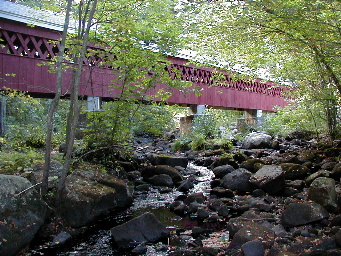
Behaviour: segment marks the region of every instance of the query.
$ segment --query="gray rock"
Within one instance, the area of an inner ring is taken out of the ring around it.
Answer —
[[[172,178],[169,175],[165,174],[158,174],[160,175],[155,175],[150,178],[149,181],[152,184],[158,186],[166,186],[170,187],[174,185]]]
[[[230,198],[234,197],[234,194],[232,190],[223,188],[213,188],[212,190],[211,188],[210,194],[213,195],[217,196],[219,198]],[[219,184],[220,186],[220,183]]]
[[[198,218],[201,219],[205,219],[209,217],[210,215],[209,211],[205,210],[207,209],[202,208],[198,208],[197,213]]]
[[[247,243],[243,244],[241,248],[244,256],[262,256],[265,254],[265,250],[263,245],[261,241],[257,240],[252,240],[254,241],[245,242]]]
[[[236,248],[240,247],[246,243],[255,240],[261,240],[266,248],[270,248],[273,243],[274,243],[275,235],[274,231],[257,223],[252,223],[252,222],[246,227],[241,228],[234,236],[229,246],[229,248]]]
[[[181,204],[175,207],[174,206],[173,212],[176,214],[181,216],[186,214],[188,210],[188,206],[182,203]]]
[[[274,206],[268,203],[263,199],[255,199],[257,200],[252,200],[250,204],[251,208],[253,208],[257,209],[261,211],[269,212],[273,207]]]
[[[222,207],[226,205],[223,201],[224,200],[218,199],[213,199],[209,200],[208,204],[207,204],[210,209],[214,211],[217,211]]]
[[[309,185],[317,178],[320,177],[329,177],[330,173],[329,171],[324,170],[320,170],[308,176],[305,180],[306,184]]]
[[[115,227],[111,229],[111,234],[117,245],[121,248],[127,248],[134,247],[141,243],[146,242],[155,242],[161,239],[165,238],[169,235],[169,231],[166,228],[153,214],[148,212],[125,223]]]
[[[177,169],[173,167],[165,165],[158,165],[156,166],[149,166],[145,168],[141,171],[141,175],[145,181],[149,182],[149,179],[155,175],[164,174],[165,174],[169,175],[172,179],[174,184],[176,184],[181,182],[185,179],[183,177]]]
[[[226,217],[228,217],[230,213],[230,212],[229,208],[225,205],[221,207],[220,207],[217,212],[219,216]]]
[[[200,204],[196,202],[193,202],[189,204],[188,207],[188,212],[189,214],[194,213],[196,213],[198,209],[199,208],[201,207],[202,209],[203,205],[204,204]]]
[[[257,214],[250,210],[245,212],[239,217],[229,219],[228,223],[227,224],[227,229],[229,232],[231,237],[235,237],[234,236],[237,232],[239,230],[242,228],[250,226],[252,223],[262,221],[262,218]]]
[[[216,167],[212,170],[215,175],[216,178],[219,179],[223,178],[226,174],[230,173],[235,170],[231,165],[224,165]]]
[[[339,230],[335,235],[335,241],[338,247],[341,247],[341,230]]]
[[[318,204],[314,202],[305,202],[303,203],[292,203],[287,206],[282,215],[282,225],[285,227],[291,227],[298,226],[310,223],[324,219],[329,217],[329,214],[325,208]]]
[[[326,162],[323,164],[322,163],[321,169],[324,170],[332,171],[335,166],[337,163],[335,162],[328,162],[330,161]]]
[[[105,172],[86,170],[88,171],[82,171],[74,172],[73,174],[98,183],[105,186],[112,188],[115,190],[116,194],[115,200],[117,204],[117,207],[124,208],[129,207],[131,204],[133,200],[132,196],[126,183],[120,179],[119,179],[114,176],[104,173]]]
[[[153,154],[148,157],[152,165],[167,165],[173,167],[180,166],[186,168],[188,164],[188,158],[186,157],[176,156],[160,154],[162,155],[154,154]]]
[[[254,174],[252,175],[249,182],[260,188],[266,192],[270,194],[274,194],[282,190],[285,186],[285,180],[283,174],[282,168],[280,166],[272,165],[265,165]]]
[[[309,188],[308,195],[308,199],[309,199],[321,205],[326,209],[329,211],[335,212],[336,211],[338,207],[337,202],[337,198],[335,186],[335,180],[331,178],[323,177],[319,177],[314,180],[311,184]]]
[[[179,191],[183,192],[187,192],[194,187],[194,185],[192,181],[192,179],[187,179],[182,182],[181,183],[178,188]]]
[[[252,173],[242,168],[240,168],[224,176],[221,180],[221,186],[228,189],[245,192],[250,192],[254,189],[253,188],[249,182],[250,176],[251,178]]]
[[[46,210],[44,203],[34,188],[28,190],[32,185],[28,180],[20,176],[8,175],[4,175],[0,174],[0,251],[0,255],[4,255],[8,256],[15,255],[22,249],[29,244],[43,223],[44,223]],[[23,192],[19,196],[19,192]]]
[[[72,238],[71,234],[70,234],[67,232],[60,232],[59,234],[54,237],[52,244],[58,246],[62,245],[64,244]]]
[[[262,133],[253,132],[247,135],[242,143],[242,148],[249,149],[269,148],[271,147],[272,138],[270,135]]]
[[[132,250],[132,253],[142,255],[140,254],[144,254],[147,253],[148,249],[146,245],[144,243],[142,244],[141,244],[136,247]]]
[[[195,193],[188,195],[184,201],[185,204],[188,205],[192,203],[192,202],[196,202],[200,204],[203,204],[205,202],[206,198],[203,193],[199,192],[201,193]]]

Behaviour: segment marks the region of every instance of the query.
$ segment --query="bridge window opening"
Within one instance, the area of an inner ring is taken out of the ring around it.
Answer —
[[[47,51],[47,48],[45,44],[43,43],[42,43],[39,48],[40,48],[40,52],[44,55]],[[47,56],[50,54],[46,54],[46,59],[47,57]],[[40,56],[40,58],[43,58],[43,56]],[[49,59],[51,59],[50,57]]]
[[[29,41],[27,44],[28,51],[33,52],[33,51],[36,52],[35,46],[34,45],[32,41]],[[35,53],[33,56],[35,57]]]
[[[7,41],[6,40],[6,39],[1,31],[0,32],[0,48],[2,49],[6,47],[6,45],[8,45]]]
[[[18,38],[14,38],[16,39],[13,41],[13,46],[17,51],[21,45],[21,43],[19,39]]]
[[[57,45],[55,45],[52,47],[52,50],[53,54],[55,55],[51,57],[54,57],[55,56],[58,55],[59,51],[59,49]]]

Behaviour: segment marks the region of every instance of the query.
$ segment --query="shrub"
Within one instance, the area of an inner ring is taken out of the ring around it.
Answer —
[[[0,152],[0,168],[2,172],[9,174],[13,174],[17,172],[28,171],[34,165],[38,163],[43,163],[44,161],[44,155],[41,153],[37,153],[36,151],[32,150],[29,149],[22,152],[13,151],[7,152]]]

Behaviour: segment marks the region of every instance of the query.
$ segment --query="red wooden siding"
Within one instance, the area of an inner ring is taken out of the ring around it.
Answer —
[[[29,27],[22,23],[11,21],[4,19],[0,19],[0,60],[0,88],[6,87],[22,91],[26,91],[33,95],[41,97],[52,97],[55,87],[55,74],[48,72],[48,67],[40,64],[47,61],[59,51],[59,46],[50,42],[50,40],[58,40],[61,36],[60,32],[37,27]],[[245,81],[231,81],[229,74],[224,71],[225,79],[222,84],[217,86],[211,84],[214,82],[212,68],[196,67],[192,65],[186,65],[189,60],[168,56],[165,59],[172,61],[171,67],[181,71],[181,77],[176,77],[171,73],[172,78],[179,79],[192,82],[193,87],[203,88],[201,96],[196,96],[193,92],[184,94],[178,90],[172,88],[173,94],[167,101],[168,103],[186,105],[193,104],[208,105],[213,107],[239,109],[261,109],[267,111],[272,111],[274,106],[284,106],[288,103],[281,97],[283,89],[282,87],[269,88],[275,84],[269,82],[265,83]],[[110,88],[110,82],[115,75],[112,69],[104,67],[84,65],[84,69],[79,87],[80,95],[89,96],[97,96],[105,98],[112,98],[117,97],[118,91]],[[63,77],[63,93],[67,95],[70,91],[71,71],[67,70]],[[151,89],[147,92],[150,96],[158,89],[168,87],[163,84],[159,84],[156,89]],[[99,61],[94,56],[84,61],[85,64],[90,63],[95,64]],[[12,77],[8,74],[16,74]],[[90,73],[89,68],[92,69]]]

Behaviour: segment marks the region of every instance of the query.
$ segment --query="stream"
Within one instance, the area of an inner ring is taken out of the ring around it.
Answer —
[[[43,246],[30,252],[27,256],[45,255],[58,256],[69,256],[74,255],[79,256],[83,255],[100,256],[106,255],[107,256],[115,255],[126,256],[137,255],[128,250],[117,249],[112,240],[110,232],[111,228],[126,222],[146,212],[150,212],[154,214],[158,220],[162,223],[171,231],[179,228],[190,229],[198,224],[197,220],[186,217],[181,217],[169,211],[166,206],[173,202],[173,200],[183,193],[174,188],[168,193],[161,192],[157,187],[152,186],[148,192],[136,192],[134,195],[134,202],[130,208],[122,212],[105,217],[97,222],[95,227],[91,231],[60,248],[44,248]],[[199,166],[189,163],[186,169],[190,175],[183,174],[185,179],[191,176],[195,176],[194,186],[188,194],[201,192],[208,197],[210,189],[210,183],[214,175],[213,172],[205,167]],[[157,256],[167,255],[168,247],[173,245],[178,246],[177,241],[173,241],[170,237],[166,243],[160,243],[147,245],[147,252],[140,255]]]

